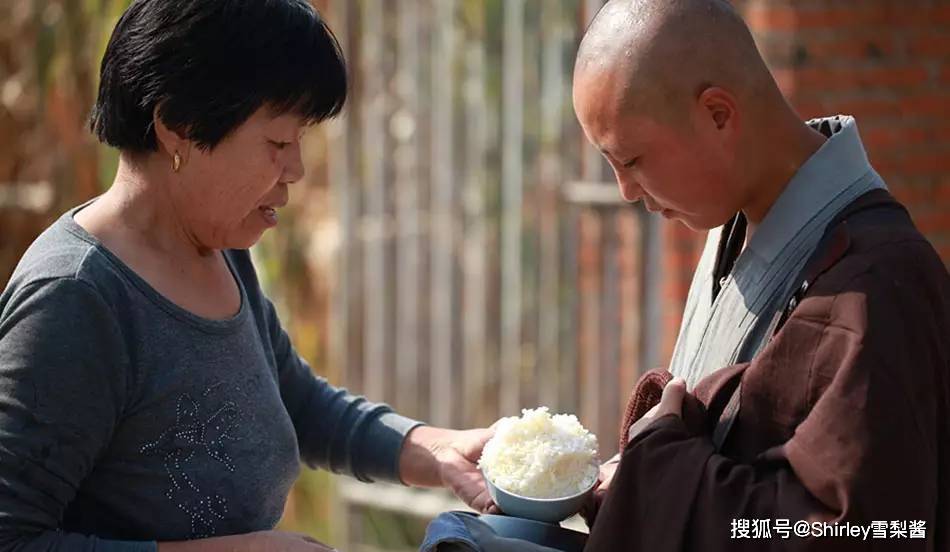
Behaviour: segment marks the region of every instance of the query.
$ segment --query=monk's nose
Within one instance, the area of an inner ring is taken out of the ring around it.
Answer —
[[[618,182],[622,198],[628,202],[634,203],[640,200],[643,196],[643,189],[631,179],[618,179]]]

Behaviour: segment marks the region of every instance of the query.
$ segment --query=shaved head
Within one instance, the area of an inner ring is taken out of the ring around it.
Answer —
[[[726,0],[610,0],[592,21],[579,47],[574,73],[573,94],[575,112],[586,136],[603,154],[614,171],[623,198],[628,201],[642,201],[647,209],[681,221],[695,229],[708,229],[721,225],[741,209],[748,214],[751,225],[763,216],[771,193],[783,186],[805,156],[816,149],[816,133],[810,132],[782,95],[758,51],[748,27]]]
[[[764,92],[773,99],[778,92],[773,79],[759,53],[747,26],[731,5],[723,0],[610,0],[592,21],[580,45],[575,66],[575,80],[612,74],[618,106],[669,118],[685,111],[684,102],[695,98],[708,86],[718,86],[730,91],[741,102],[761,97]]]

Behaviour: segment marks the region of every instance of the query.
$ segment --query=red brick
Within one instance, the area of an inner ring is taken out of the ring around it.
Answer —
[[[800,29],[823,29],[832,28],[838,30],[845,28],[854,28],[882,24],[886,16],[886,12],[876,7],[865,8],[847,7],[848,8],[802,10],[799,21]]]
[[[950,5],[923,6],[908,8],[904,2],[889,5],[881,12],[885,15],[887,23],[892,26],[915,26],[920,25],[927,26],[950,23]]]
[[[943,149],[943,151],[925,152],[908,155],[908,168],[912,169],[907,172],[908,176],[912,174],[912,170],[918,171],[918,175],[927,173],[936,174],[945,174],[950,172],[950,150]]]
[[[854,71],[831,71],[827,69],[811,68],[805,68],[797,70],[794,76],[796,83],[803,88],[810,89],[821,90],[825,92],[832,90],[844,90],[855,88],[854,76]]]
[[[929,118],[950,118],[950,93],[946,92],[931,92],[933,93],[920,94],[907,97],[901,100],[901,109],[904,114],[910,116],[925,116]]]
[[[819,64],[826,61],[881,59],[893,58],[897,53],[897,39],[891,36],[875,33],[869,36],[839,35],[830,35],[823,34],[803,41],[803,45],[808,55],[808,62]]]
[[[917,127],[901,127],[888,125],[866,129],[861,132],[863,141],[869,150],[910,146],[920,144],[926,142],[930,133],[925,129]]]
[[[836,28],[860,26],[878,22],[884,16],[880,10],[857,9],[851,8],[817,9],[803,9],[790,6],[755,6],[746,10],[744,16],[750,27],[760,31],[787,31],[817,28]]]
[[[895,173],[904,176],[919,176],[944,174],[950,171],[950,151],[925,151],[919,152],[907,153],[895,156],[891,160],[886,158],[882,163],[886,170],[893,169]]]
[[[946,264],[950,263],[950,244],[945,244],[936,249],[943,262]]]
[[[934,200],[935,190],[933,186],[913,185],[905,185],[901,186],[889,185],[891,191],[895,197],[902,203],[909,206],[924,205],[931,205]]]
[[[941,34],[929,34],[916,36],[911,39],[908,45],[908,52],[913,57],[945,57],[950,56],[950,33],[945,33]]]
[[[819,101],[793,101],[793,104],[797,113],[804,119],[809,119],[827,115],[829,114],[831,110],[827,108],[825,102]]]
[[[823,103],[828,109],[825,114],[841,113],[855,116],[860,124],[862,119],[869,119],[891,117],[896,117],[901,115],[900,105],[898,101],[878,99],[853,99],[849,100],[829,101]]]
[[[916,221],[919,217],[919,213],[930,211],[931,207],[927,205],[919,205],[921,204],[913,205],[903,203],[903,205],[908,211],[911,216],[912,220]]]
[[[925,212],[915,215],[914,220],[921,232],[929,235],[934,234],[934,235],[950,231],[950,211],[936,209],[932,209]]]
[[[902,2],[869,5],[865,3],[859,7],[846,7],[830,8],[822,7],[808,8],[800,6],[753,6],[744,10],[743,15],[749,26],[759,32],[778,31],[789,31],[809,29],[831,29],[838,30],[871,26],[885,26],[889,28],[926,26],[945,23],[950,23],[950,5],[922,6],[909,7]]]
[[[911,66],[907,67],[877,67],[865,69],[857,69],[850,71],[832,71],[832,75],[839,73],[845,73],[845,80],[853,83],[859,87],[872,87],[877,86],[888,87],[912,86],[926,83],[930,78],[930,72],[924,67]]]
[[[749,26],[758,31],[786,31],[798,29],[798,15],[795,9],[787,7],[756,6],[745,10],[743,16]]]
[[[950,145],[950,124],[945,124],[942,126],[930,129],[930,138],[933,144],[939,146],[945,146]]]
[[[848,90],[865,90],[871,88],[879,88],[888,89],[896,87],[913,87],[927,82],[931,76],[926,68],[913,66],[907,67],[896,67],[842,68],[838,69],[822,68],[804,68],[797,71],[793,78],[795,89],[808,90],[818,90],[826,92]]]

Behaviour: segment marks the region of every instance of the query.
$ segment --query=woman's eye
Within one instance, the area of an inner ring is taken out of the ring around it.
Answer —
[[[284,149],[291,144],[291,142],[271,141],[271,144],[275,146],[278,150],[282,150]]]

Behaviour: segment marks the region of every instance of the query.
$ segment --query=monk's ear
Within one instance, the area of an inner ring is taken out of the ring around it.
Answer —
[[[738,128],[739,120],[736,97],[726,89],[715,86],[709,86],[700,93],[697,102],[704,115],[715,130],[735,133]]]

